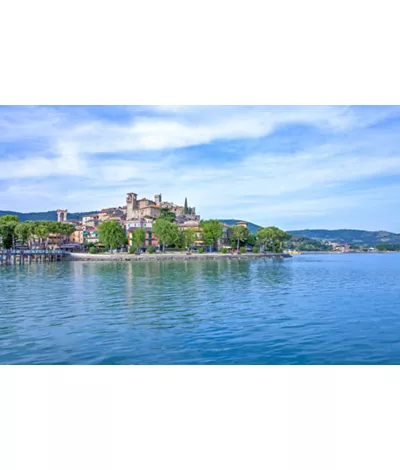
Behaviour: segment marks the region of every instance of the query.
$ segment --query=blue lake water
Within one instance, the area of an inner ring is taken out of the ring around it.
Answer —
[[[170,261],[141,263],[71,262],[17,266],[0,266],[0,363],[5,364],[400,364],[400,254],[300,255],[284,261],[261,260],[243,261],[234,260],[174,262]]]

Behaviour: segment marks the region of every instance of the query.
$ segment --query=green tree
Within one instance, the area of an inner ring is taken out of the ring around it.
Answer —
[[[175,214],[167,208],[163,207],[160,210],[160,214],[159,218],[165,219],[170,222],[173,222],[175,219]]]
[[[200,221],[200,226],[202,230],[204,243],[207,245],[213,245],[216,249],[217,242],[222,236],[222,225],[220,221],[212,219],[208,220]]]
[[[6,215],[1,217],[0,218],[0,223],[13,223],[11,222],[19,223],[19,219],[18,216],[12,215]]]
[[[40,224],[35,227],[34,234],[38,239],[39,237],[39,244],[42,245],[43,243],[43,239],[46,239],[46,249],[47,247],[48,237],[50,232],[49,231],[48,225],[44,224]]]
[[[190,229],[182,230],[180,233],[180,246],[183,248],[189,249],[194,243],[196,237],[195,232],[193,229],[189,228]]]
[[[283,247],[283,242],[291,239],[292,235],[274,226],[269,226],[271,227],[267,227],[259,229],[256,234],[258,242],[262,245],[265,251],[268,247],[272,249],[273,252],[282,251]]]
[[[236,243],[237,247],[238,252],[239,251],[240,243],[245,243],[248,239],[250,233],[248,228],[243,226],[237,225],[235,226],[230,227],[229,232],[230,237],[231,241]]]
[[[263,228],[257,230],[256,236],[259,244],[262,245],[264,251],[266,251],[267,246],[272,242],[274,236],[274,232],[273,227],[267,227]]]
[[[31,222],[27,221],[28,222],[23,222],[16,225],[15,230],[15,235],[17,239],[18,240],[23,244],[27,244],[34,233],[34,226]]]
[[[188,214],[189,211],[188,208],[187,198],[185,196],[184,209],[184,214]]]
[[[15,243],[15,229],[20,219],[16,216],[10,215],[6,215],[0,218],[0,235],[2,243],[3,248],[9,249],[14,247]]]
[[[137,228],[139,229],[135,229],[132,233],[132,247],[133,247],[135,252],[137,251],[136,250],[144,245],[146,237],[146,230],[143,228]]]
[[[247,241],[247,245],[252,246],[250,247],[255,247],[257,244],[257,239],[256,234],[252,233],[249,233]]]
[[[120,246],[126,244],[126,235],[124,230],[122,226],[115,220],[109,220],[101,223],[98,227],[100,242],[105,245],[109,249],[115,249]]]
[[[176,225],[169,221],[165,218],[158,218],[153,225],[153,233],[159,238],[161,243],[163,247],[163,251],[165,251],[165,246],[168,245],[175,245],[173,246],[179,245],[180,237],[179,229]]]

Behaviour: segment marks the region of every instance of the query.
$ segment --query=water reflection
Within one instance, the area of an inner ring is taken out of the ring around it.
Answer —
[[[1,267],[0,276],[0,363],[98,363],[158,364],[215,363],[225,364],[248,363],[327,363],[355,362],[400,362],[400,299],[396,287],[400,281],[400,264],[396,255],[378,258],[360,255],[352,262],[340,257],[294,258],[280,263],[269,260],[171,261],[157,262],[86,263],[82,262],[37,264]]]

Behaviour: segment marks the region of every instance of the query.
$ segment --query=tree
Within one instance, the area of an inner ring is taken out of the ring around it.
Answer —
[[[274,226],[262,228],[257,231],[257,238],[259,243],[263,245],[264,251],[267,247],[272,245],[272,250],[276,252],[277,251],[282,251],[283,247],[283,242],[291,239],[292,235]]]
[[[283,243],[286,241],[290,240],[292,237],[292,235],[280,229],[276,228],[275,233],[275,238],[278,243],[279,249],[281,253],[283,250]]]
[[[253,233],[249,233],[247,241],[247,245],[252,246],[250,247],[255,247],[257,244],[257,238],[255,234]]]
[[[23,244],[27,244],[34,233],[34,226],[31,222],[27,221],[28,222],[23,222],[16,225],[15,230],[15,235],[17,239],[18,240]]]
[[[40,224],[35,228],[35,232],[34,233],[39,239],[40,246],[43,242],[43,239],[47,238],[46,239],[46,249],[47,247],[47,242],[49,234],[49,227],[44,224]]]
[[[182,230],[180,233],[180,244],[182,248],[184,248],[189,249],[194,243],[196,237],[195,232],[193,229],[189,228],[190,229]]]
[[[169,221],[165,218],[159,217],[153,225],[153,232],[160,240],[160,241],[163,246],[163,251],[165,251],[165,245],[178,245],[180,238],[180,233],[178,227],[174,224]]]
[[[104,244],[108,249],[115,249],[119,246],[126,244],[126,235],[124,230],[122,226],[115,220],[109,220],[101,223],[98,228],[100,242]]]
[[[146,230],[143,228],[137,228],[139,229],[135,229],[132,233],[132,245],[135,251],[139,248],[144,245],[146,236]]]
[[[206,245],[212,245],[216,247],[217,242],[222,236],[222,223],[217,220],[212,219],[208,220],[201,221],[200,226],[203,232],[203,240]]]
[[[185,196],[184,209],[184,214],[188,214],[188,206],[187,199]]]
[[[264,228],[258,229],[256,236],[259,243],[263,246],[263,250],[265,251],[268,245],[273,241],[274,235],[274,227],[266,227]]]
[[[159,218],[165,219],[170,222],[173,222],[175,219],[175,214],[167,208],[163,207],[160,210],[160,214]]]
[[[19,223],[19,219],[18,216],[12,215],[6,215],[1,217],[0,218],[0,223],[13,223],[11,222]]]
[[[237,226],[232,226],[229,231],[231,240],[234,241],[237,245],[237,249],[239,252],[239,247],[241,242],[244,243],[246,242],[248,238],[250,233],[248,228],[240,225],[235,225]]]
[[[14,247],[15,241],[15,229],[20,219],[16,216],[11,215],[7,215],[0,218],[0,235],[3,247],[3,248],[8,249]]]

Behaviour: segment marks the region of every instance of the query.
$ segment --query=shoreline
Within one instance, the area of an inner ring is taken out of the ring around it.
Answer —
[[[121,254],[98,254],[76,253],[71,253],[65,257],[65,261],[91,261],[89,262],[103,261],[136,262],[175,260],[180,261],[203,260],[218,260],[225,259],[229,260],[233,259],[237,260],[268,259],[280,259],[291,258],[292,256],[288,254],[279,253],[275,254],[271,253],[265,254],[258,254],[250,253],[229,255],[227,254],[193,254],[189,255],[183,254],[152,254],[132,255],[127,253]]]

